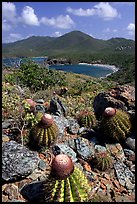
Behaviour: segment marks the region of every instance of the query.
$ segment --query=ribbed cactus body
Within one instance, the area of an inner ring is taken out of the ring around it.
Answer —
[[[119,109],[117,109],[115,114],[113,116],[107,117],[105,115],[103,116],[100,124],[101,130],[104,134],[107,139],[111,138],[117,140],[115,141],[120,141],[124,140],[129,133],[130,133],[131,129],[131,123],[129,115],[125,112]]]
[[[78,123],[81,125],[79,126],[83,126],[89,128],[94,127],[96,124],[96,118],[93,112],[92,111],[88,111],[85,110],[81,111],[77,117]]]
[[[46,114],[42,116],[41,121],[34,126],[32,128],[30,132],[30,144],[31,146],[35,146],[35,145],[40,147],[44,146],[42,147],[49,147],[54,141],[58,135],[58,128],[54,121],[53,120],[52,116],[48,114]],[[40,119],[41,118],[37,119],[40,120]]]
[[[55,179],[54,177],[50,177],[46,183],[44,185],[45,193],[46,191],[45,197],[45,201],[48,202],[81,202],[88,201],[91,190],[91,186],[88,181],[88,180],[84,174],[79,168],[75,166],[73,173],[68,177],[67,178],[62,180],[60,179]]]
[[[94,166],[94,168],[96,168],[102,171],[106,170],[110,168],[112,164],[112,160],[110,156],[107,152],[102,152],[100,153],[96,153],[94,158],[92,159],[92,163]]]
[[[54,124],[52,124],[52,126],[47,128],[41,127],[40,127],[38,123],[31,131],[31,136],[32,142],[39,146],[42,146],[49,147],[50,145],[55,139],[57,135],[58,130],[56,125]]]

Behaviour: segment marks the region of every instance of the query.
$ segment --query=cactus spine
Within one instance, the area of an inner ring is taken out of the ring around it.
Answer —
[[[64,178],[55,175],[55,171],[51,172],[51,173],[48,179],[44,184],[44,188],[46,193],[45,196],[45,201],[48,202],[82,202],[87,201],[89,200],[89,196],[91,191],[91,187],[88,181],[88,180],[81,170],[77,167],[72,168],[72,165],[70,165],[66,168],[68,172]],[[62,172],[62,167],[64,172],[65,168],[59,164],[58,167],[58,171]],[[61,156],[62,157],[63,156],[64,157],[63,153]],[[70,170],[67,169],[71,168],[70,169]],[[62,173],[63,175],[65,174],[63,173]]]
[[[131,129],[131,123],[130,119],[129,114],[124,111],[120,110],[121,109],[116,109],[109,107],[107,108],[106,108],[103,114],[100,125],[101,130],[104,134],[105,137],[109,139],[113,139],[119,142],[120,141],[124,140],[129,133],[130,133]]]
[[[99,152],[101,153],[96,153],[94,158],[91,160],[93,161],[91,161],[94,166],[95,167],[100,170],[103,171],[111,167],[112,163],[112,160],[110,156],[107,152]]]
[[[39,122],[34,126],[32,128],[30,132],[30,144],[31,146],[35,146],[35,145],[40,147],[44,146],[45,147],[49,147],[51,144],[56,138],[58,134],[58,128],[54,121],[53,120],[52,116],[49,114],[46,114],[42,115],[41,121],[39,118],[38,120],[40,120],[40,122]]]
[[[83,110],[78,114],[77,118],[79,125],[82,126],[89,128],[94,127],[96,124],[96,119],[94,113],[91,111]]]

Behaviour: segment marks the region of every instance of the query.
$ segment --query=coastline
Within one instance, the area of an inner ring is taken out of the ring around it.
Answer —
[[[120,69],[115,66],[116,65],[102,64],[95,64],[83,63],[79,63],[79,65],[86,65],[90,66],[103,67],[107,68],[113,71],[114,72],[110,73],[103,77],[99,77],[101,78],[99,79],[106,78],[112,74],[113,73],[117,72],[117,71]]]

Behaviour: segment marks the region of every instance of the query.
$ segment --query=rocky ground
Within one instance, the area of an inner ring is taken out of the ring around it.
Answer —
[[[91,197],[92,197],[91,201],[96,202],[135,202],[135,133],[127,137],[124,143],[102,143],[99,139],[99,133],[92,129],[88,129],[84,127],[80,127],[76,119],[66,116],[65,115],[60,105],[56,106],[53,103],[52,112],[53,118],[59,129],[59,137],[50,148],[42,152],[31,150],[28,146],[24,146],[17,142],[14,134],[9,134],[9,130],[11,126],[12,120],[10,119],[3,121],[2,126],[2,202],[21,202],[38,201],[40,196],[42,196],[43,192],[42,182],[45,181],[50,171],[50,164],[53,156],[62,153],[66,154],[71,157],[76,166],[78,166],[86,175],[92,187]],[[106,93],[101,93],[95,98],[93,106],[98,117],[106,107],[110,106],[123,109],[133,115],[135,114],[135,92],[131,87],[125,86],[114,89]],[[106,170],[102,171],[97,169],[92,163],[92,159],[96,153],[106,152],[107,151],[109,152],[112,160],[112,165]],[[42,104],[40,99],[38,103]],[[66,110],[64,106],[64,111]]]

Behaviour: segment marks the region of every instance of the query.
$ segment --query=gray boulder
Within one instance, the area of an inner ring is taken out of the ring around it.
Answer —
[[[39,159],[38,153],[31,151],[27,148],[16,142],[11,140],[12,141],[7,142],[2,144],[2,178],[7,181],[11,181],[16,180],[20,178],[23,178],[27,176],[32,173],[35,168],[37,168],[40,158]]]

